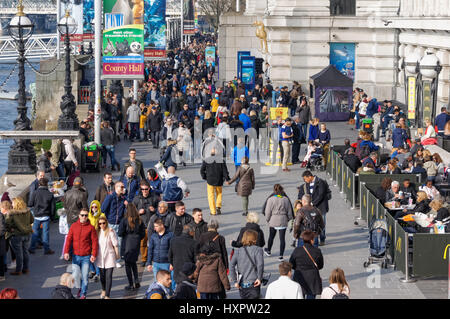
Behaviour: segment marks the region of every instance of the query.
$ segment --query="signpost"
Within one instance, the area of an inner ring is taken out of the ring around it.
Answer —
[[[237,69],[237,75],[240,80],[241,78],[241,58],[244,56],[250,56],[251,54],[251,52],[249,51],[238,51],[237,54],[237,64],[238,62]]]
[[[253,90],[255,86],[256,77],[255,64],[255,57],[253,56],[243,56],[241,59],[241,79],[242,81],[245,85],[245,89],[248,90]]]

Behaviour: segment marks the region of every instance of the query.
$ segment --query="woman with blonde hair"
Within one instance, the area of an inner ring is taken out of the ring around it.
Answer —
[[[100,280],[102,288],[101,299],[110,299],[110,294],[112,283],[112,279],[113,271],[116,265],[116,260],[120,258],[119,254],[117,237],[114,230],[110,228],[106,216],[99,216],[96,226],[96,230],[98,235],[99,246],[98,253],[95,263],[100,271]]]
[[[97,229],[97,224],[98,220],[101,216],[105,217],[105,216],[101,211],[101,205],[99,201],[95,200],[93,200],[90,205],[89,213],[88,218],[92,226]],[[95,283],[99,280],[100,272],[99,268],[95,266],[95,264],[94,263],[90,263],[90,273],[89,277],[90,279],[94,278]]]
[[[433,145],[437,144],[436,133],[435,129],[432,124],[431,120],[428,118],[426,118],[425,121],[425,125],[426,127],[425,132],[421,138],[421,144],[424,145]],[[431,152],[429,155],[431,156]]]
[[[202,122],[202,133],[204,134],[205,131],[211,128],[214,128],[215,119],[213,118],[210,110],[206,110],[205,113],[204,118]]]
[[[29,271],[29,253],[28,248],[29,248],[32,231],[32,226],[34,219],[24,200],[20,197],[12,199],[12,204],[13,208],[7,216],[5,222],[6,226],[10,231],[6,233],[6,238],[10,238],[11,246],[16,256],[16,267],[15,271],[9,274],[15,276],[22,274],[27,274]]]
[[[331,273],[329,280],[330,285],[322,291],[321,299],[348,299],[350,293],[350,289],[345,277],[344,271],[340,268],[335,268]],[[348,297],[339,298],[333,298],[336,296],[341,294],[346,295]]]
[[[264,233],[261,229],[259,225],[259,214],[255,212],[249,212],[246,217],[246,225],[242,228],[241,229],[236,241],[232,241],[231,244],[232,247],[237,248],[242,247],[242,240],[244,233],[248,230],[252,230],[256,232],[257,232],[258,236],[257,237],[257,241],[256,245],[260,247],[264,247],[265,244]]]
[[[310,121],[309,133],[308,137],[308,141],[314,141],[319,139],[319,122],[320,122],[318,118],[315,118]]]

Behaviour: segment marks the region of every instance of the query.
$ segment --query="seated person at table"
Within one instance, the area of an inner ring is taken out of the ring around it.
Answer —
[[[402,218],[404,216],[410,214],[414,214],[418,212],[422,213],[427,214],[431,209],[429,205],[430,201],[428,198],[426,193],[422,191],[418,191],[420,192],[417,192],[417,197],[416,206],[411,210],[404,209],[403,211],[397,211],[394,217],[396,219]]]
[[[420,191],[424,191],[427,194],[428,198],[428,199],[432,200],[437,196],[441,194],[439,192],[433,184],[435,183],[431,180],[427,180],[425,185],[424,185],[420,187],[419,188]]]
[[[390,190],[392,182],[392,179],[388,177],[385,177],[382,181],[380,186],[376,189],[375,193],[376,199],[377,197],[384,206],[386,199],[386,192],[388,192]]]
[[[397,161],[393,159],[388,162],[387,167],[386,174],[401,174],[401,170],[397,165]]]
[[[419,160],[416,160],[414,164],[414,166],[411,171],[411,174],[421,174],[421,176],[422,180],[426,180],[427,176],[427,172],[423,167],[423,161]]]
[[[375,169],[371,163],[367,163],[364,167],[360,167],[357,171],[357,174],[361,175],[370,174],[376,174]]]
[[[357,156],[356,156],[354,151],[351,147],[348,151],[347,155],[344,155],[344,162],[352,171],[354,174],[358,169],[360,166],[361,168],[361,162]]]
[[[433,214],[435,222],[436,221],[442,221],[450,217],[450,213],[447,207],[444,207],[444,201],[441,199],[434,199],[429,205],[431,209],[430,215],[431,214]]]
[[[391,184],[391,189],[386,192],[386,197],[385,201],[386,203],[388,202],[395,201],[400,203],[400,205],[404,205],[408,204],[408,202],[405,198],[404,194],[400,194],[400,183],[397,181],[393,181]]]
[[[371,152],[369,156],[362,160],[362,166],[364,167],[368,163],[372,164],[375,168],[376,172],[379,172],[380,170],[377,166],[377,160],[378,156],[377,152]]]
[[[400,188],[400,191],[402,191],[406,199],[409,200],[409,198],[412,198],[414,204],[416,202],[417,194],[417,193],[413,184],[412,185],[409,179],[405,179],[402,184]]]

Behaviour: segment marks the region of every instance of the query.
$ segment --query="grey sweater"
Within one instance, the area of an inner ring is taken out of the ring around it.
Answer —
[[[250,246],[246,246],[248,253],[256,266],[257,269],[255,270],[244,249],[244,247],[236,248],[230,264],[230,277],[233,282],[236,282],[238,274],[242,276],[242,283],[253,283],[257,279],[262,280],[264,268],[263,249],[260,247],[254,245]]]

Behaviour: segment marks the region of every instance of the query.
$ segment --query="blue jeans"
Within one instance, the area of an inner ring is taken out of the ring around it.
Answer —
[[[109,224],[110,228],[112,228],[114,230],[118,240],[118,248],[119,252],[121,251],[121,247],[122,237],[118,236],[117,236],[119,228],[119,224],[115,225],[116,224]],[[120,261],[120,260],[121,259],[117,260]]]
[[[130,140],[137,139],[141,138],[140,137],[139,130],[139,123],[129,123],[130,135]]]
[[[113,145],[109,145],[105,146],[106,151],[110,158],[112,168],[113,166],[114,168],[117,164],[117,162],[115,158],[115,146]],[[103,163],[106,165],[107,160],[106,155],[103,160]]]
[[[89,267],[89,271],[92,272],[96,272],[94,273],[98,276],[100,276],[100,268],[95,265],[95,263],[90,263]]]
[[[316,299],[316,295],[313,295],[305,294],[305,298],[303,299]]]
[[[322,232],[319,237],[320,237],[320,242],[325,242],[326,236],[326,231],[325,233],[326,227],[326,212],[322,212],[322,215],[324,223],[324,227],[322,231]]]
[[[308,124],[307,122],[306,124],[302,124],[303,131],[306,142],[308,140],[307,138],[308,130],[307,132]]]
[[[90,255],[86,256],[79,256],[74,254],[72,260],[72,265],[76,265],[80,268],[81,272],[81,292],[80,297],[82,296],[86,296],[88,285],[88,278],[90,262]]]
[[[150,134],[152,142],[153,147],[157,147],[159,148],[160,135],[160,131],[151,131]]]
[[[40,221],[35,219],[32,226],[33,230],[32,238],[31,239],[31,244],[29,248],[30,250],[34,251],[39,240],[40,235],[39,230],[40,232],[40,227],[42,224],[42,242],[44,247],[44,251],[46,252],[50,250],[49,243],[49,229],[50,219],[49,219],[45,221]]]
[[[31,235],[20,236],[14,235],[10,238],[10,242],[12,249],[13,249],[16,256],[16,272],[20,272],[24,270],[28,270],[29,268],[29,254],[28,249],[30,242]]]
[[[356,130],[359,130],[360,128],[360,117],[358,112],[356,112],[355,127]]]
[[[65,178],[65,168],[64,163],[59,163],[57,167],[56,168],[57,174],[58,172],[59,180],[64,180]]]
[[[162,269],[169,271],[170,267],[170,264],[168,263],[161,263],[153,262],[153,274],[156,282],[156,276],[158,271]],[[171,271],[171,278],[172,282],[171,287],[173,291],[175,291],[176,285],[175,281],[173,277],[173,271]]]
[[[220,298],[220,294],[218,293],[200,293],[200,299],[207,300],[219,300]]]
[[[297,243],[297,247],[303,247],[304,243],[303,239],[300,237],[299,239],[298,237]],[[314,242],[314,247],[318,247],[319,245],[319,238],[317,237],[315,237]]]

